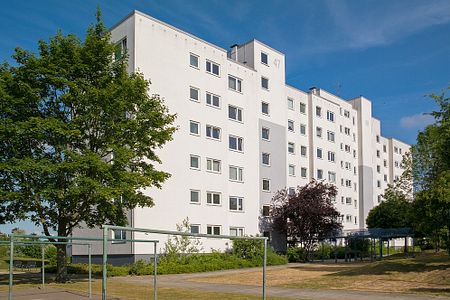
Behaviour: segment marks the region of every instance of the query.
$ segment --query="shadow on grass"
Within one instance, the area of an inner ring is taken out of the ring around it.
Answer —
[[[42,283],[41,273],[17,273],[19,274],[14,274],[13,279],[13,285],[29,284],[33,285],[34,283],[38,285]],[[69,283],[88,282],[88,277],[81,275],[69,275]],[[0,274],[0,286],[5,285],[9,285],[9,274]],[[52,274],[46,274],[45,279],[45,283],[55,283],[54,278],[56,277]],[[93,275],[93,279],[95,278]]]
[[[450,295],[450,288],[415,288],[410,290],[410,291],[415,292],[425,293],[442,294],[446,294]]]

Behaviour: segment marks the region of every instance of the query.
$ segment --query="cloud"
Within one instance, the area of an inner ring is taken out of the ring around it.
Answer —
[[[409,116],[403,117],[400,120],[400,126],[405,129],[421,129],[430,124],[434,122],[434,117],[428,114],[422,114],[424,113],[420,114],[417,114]]]

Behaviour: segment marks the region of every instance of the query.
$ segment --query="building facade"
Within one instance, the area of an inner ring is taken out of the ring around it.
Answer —
[[[129,213],[129,225],[134,227],[176,230],[176,224],[188,217],[193,233],[240,235],[270,234],[260,225],[272,197],[277,190],[304,185],[313,179],[326,181],[335,184],[339,190],[334,204],[341,213],[344,230],[363,229],[368,211],[380,202],[384,190],[402,171],[399,164],[401,154],[409,150],[409,145],[381,136],[380,121],[372,117],[371,102],[362,96],[348,101],[319,88],[311,88],[307,93],[286,84],[284,54],[256,40],[234,46],[228,51],[142,13],[135,11],[111,29],[112,37],[129,54],[129,72],[140,71],[151,83],[151,93],[160,95],[171,113],[177,113],[176,124],[179,128],[171,141],[157,152],[162,162],[158,168],[172,174],[161,189],[149,189],[144,191],[154,199],[155,206],[151,208],[137,208]],[[122,243],[110,245],[110,252],[123,260],[136,260],[152,253],[151,245]],[[207,240],[208,248],[227,248],[227,240]],[[115,232],[115,238],[140,238],[139,234]],[[99,235],[97,230],[79,229],[74,235]],[[83,250],[74,246],[73,255],[83,255]],[[100,254],[100,247],[94,253]]]

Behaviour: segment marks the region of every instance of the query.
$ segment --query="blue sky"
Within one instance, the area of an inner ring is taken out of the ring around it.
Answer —
[[[383,136],[394,137],[413,144],[418,131],[431,122],[431,117],[422,115],[436,108],[426,95],[446,88],[450,81],[450,1],[415,0],[337,1],[273,1],[221,0],[197,1],[167,0],[127,1],[43,0],[35,1],[15,0],[2,3],[0,11],[0,61],[9,61],[16,45],[35,52],[38,40],[47,39],[61,29],[64,34],[73,33],[83,38],[87,26],[94,22],[96,5],[100,5],[106,25],[111,26],[135,9],[155,17],[226,49],[232,44],[245,42],[255,38],[286,54],[286,79],[288,84],[306,91],[312,86],[321,87],[346,99],[362,95],[373,101],[374,116],[382,121]]]

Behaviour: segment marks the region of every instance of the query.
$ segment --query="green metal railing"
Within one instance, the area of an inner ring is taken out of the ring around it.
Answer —
[[[107,279],[107,254],[108,230],[121,230],[126,231],[148,233],[170,235],[187,236],[197,238],[201,237],[217,239],[244,240],[262,240],[264,245],[263,268],[262,300],[266,300],[266,283],[267,249],[267,244],[268,238],[266,237],[231,236],[227,235],[194,234],[186,232],[162,230],[156,229],[142,228],[124,227],[122,226],[102,225],[103,233],[103,256],[102,289],[102,300],[106,300],[107,294],[107,285],[106,287]],[[154,244],[154,299],[157,300],[157,252],[156,246],[158,241],[147,240],[147,242],[153,242]]]

